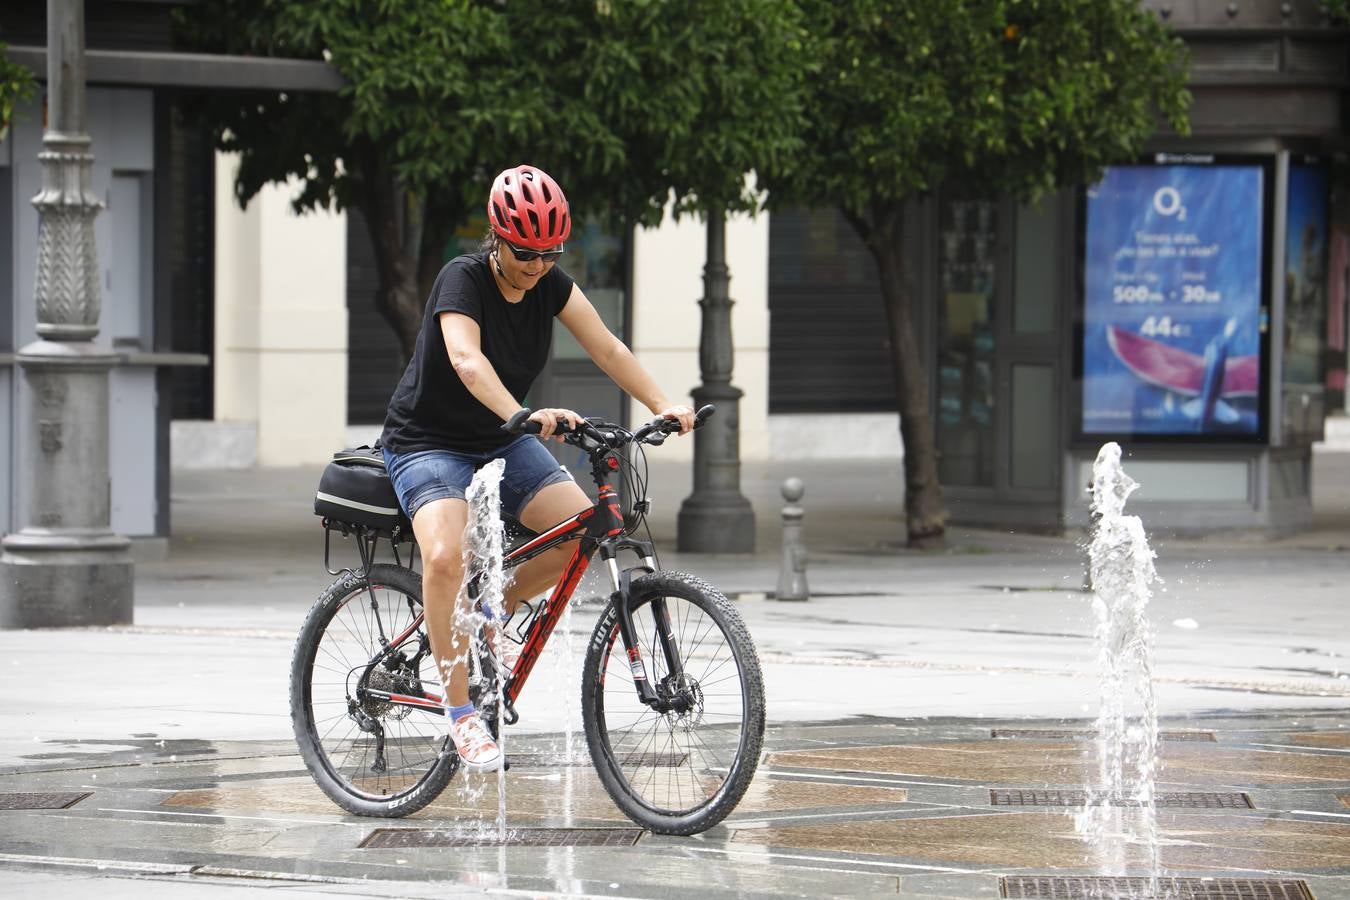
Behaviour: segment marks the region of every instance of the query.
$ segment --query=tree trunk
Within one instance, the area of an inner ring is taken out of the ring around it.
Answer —
[[[373,245],[378,281],[374,302],[377,309],[396,334],[405,366],[414,351],[431,285],[440,268],[440,258],[451,228],[447,211],[406,190],[393,175],[386,163],[372,154],[362,167],[363,183],[362,209]]]
[[[925,365],[913,325],[914,283],[902,261],[903,211],[897,207],[877,209],[867,218],[845,213],[861,236],[877,262],[892,348],[901,433],[904,447],[905,505],[908,546],[921,549],[941,549],[945,544],[946,512],[943,507],[937,467],[935,432],[929,405],[929,388]]]

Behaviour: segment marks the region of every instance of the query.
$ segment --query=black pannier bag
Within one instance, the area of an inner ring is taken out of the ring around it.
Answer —
[[[315,499],[315,514],[326,519],[331,526],[345,529],[363,527],[384,536],[397,535],[402,538],[411,537],[411,525],[402,511],[379,449],[364,446],[338,452],[322,473]]]

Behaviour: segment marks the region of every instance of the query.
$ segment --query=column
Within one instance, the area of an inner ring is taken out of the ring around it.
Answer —
[[[86,125],[83,0],[48,0],[47,119],[40,156],[44,184],[33,202],[39,213],[38,271],[35,291],[37,340],[19,350],[21,434],[18,451],[18,473],[24,484],[19,513],[20,530],[3,538],[0,560],[0,627],[15,628],[129,623],[132,619],[134,576],[129,539],[110,530],[109,431],[109,371],[118,358],[95,345],[101,303],[93,222],[101,205],[90,190],[92,148]]]

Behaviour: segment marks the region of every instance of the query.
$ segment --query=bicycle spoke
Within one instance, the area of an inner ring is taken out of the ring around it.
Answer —
[[[386,640],[402,633],[415,621],[417,607],[402,590],[379,585],[372,592],[362,584],[340,599],[316,640],[308,683],[311,729],[331,774],[355,796],[380,800],[391,798],[417,784],[435,766],[439,758],[438,737],[442,737],[443,718],[372,697],[360,703],[361,713],[351,712],[360,680],[370,678],[372,687],[396,693],[425,694],[422,686],[433,672],[431,659],[416,659],[418,631],[397,647],[386,649],[381,642],[381,624]],[[383,732],[381,736],[361,729],[360,715]],[[367,676],[372,660],[383,659]]]

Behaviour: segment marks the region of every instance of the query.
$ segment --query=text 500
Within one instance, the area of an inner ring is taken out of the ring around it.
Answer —
[[[1144,285],[1131,286],[1127,285],[1115,285],[1113,289],[1112,302],[1117,303],[1162,303],[1163,297],[1160,292],[1154,291]]]

